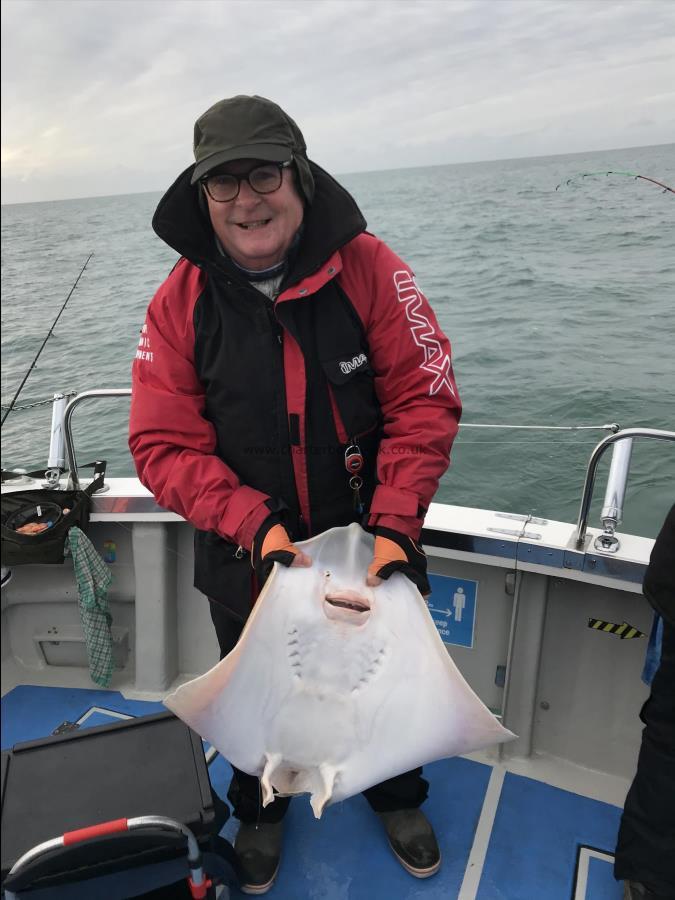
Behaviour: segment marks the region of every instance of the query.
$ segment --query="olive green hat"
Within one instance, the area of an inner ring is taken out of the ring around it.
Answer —
[[[245,158],[284,162],[294,159],[299,179],[299,185],[306,200],[311,203],[314,192],[314,183],[307,159],[305,142],[302,133],[294,121],[276,103],[259,96],[238,95],[220,101],[208,109],[197,121],[194,128],[194,152],[196,163],[191,179],[193,185],[210,171],[229,161]]]

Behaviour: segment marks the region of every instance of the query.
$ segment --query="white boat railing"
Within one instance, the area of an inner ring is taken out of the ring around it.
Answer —
[[[70,401],[66,407],[63,416],[63,432],[65,441],[68,465],[70,473],[69,484],[74,489],[79,489],[79,479],[71,423],[73,414],[78,405],[85,400],[90,399],[108,397],[130,397],[132,393],[130,387],[120,389],[95,389],[81,392]]]
[[[631,428],[609,435],[594,448],[589,461],[584,485],[575,539],[576,549],[582,549],[585,542],[588,518],[598,464],[601,458],[610,445],[614,445],[613,455],[602,512],[604,531],[595,541],[595,548],[607,552],[617,552],[620,543],[614,532],[616,526],[621,520],[623,503],[629,470],[633,438],[642,438],[675,441],[675,432],[663,430],[642,428]],[[626,442],[622,448],[620,442]]]
[[[582,549],[585,542],[588,518],[599,461],[609,446],[613,446],[612,460],[601,515],[604,531],[595,541],[595,549],[612,553],[619,549],[619,541],[615,533],[616,526],[621,522],[634,438],[646,438],[675,441],[675,432],[665,430],[642,428],[621,429],[617,423],[609,423],[599,426],[588,425],[570,426],[493,424],[461,423],[461,428],[483,428],[568,431],[589,430],[607,430],[612,432],[593,449],[587,468],[574,543],[576,549]],[[63,433],[70,476],[69,483],[75,489],[79,488],[79,477],[71,424],[74,411],[84,400],[108,397],[131,397],[131,388],[97,389],[80,392],[68,403],[63,414]]]

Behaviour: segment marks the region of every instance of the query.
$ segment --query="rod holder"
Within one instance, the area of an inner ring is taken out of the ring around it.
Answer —
[[[603,525],[603,533],[594,540],[594,548],[606,552],[616,552],[621,544],[615,534],[616,527],[622,522],[623,510],[633,448],[633,438],[627,438],[626,440],[616,443],[612,447],[612,454],[606,490],[600,517]]]
[[[67,403],[66,397],[60,393],[55,393],[53,399],[50,443],[48,460],[47,464],[49,468],[59,468],[63,469],[65,466],[65,443],[63,429],[63,419],[65,410]]]
[[[55,393],[53,397],[49,452],[47,466],[45,470],[45,477],[44,488],[58,489],[60,476],[65,467],[65,441],[63,425],[67,399],[62,393]]]

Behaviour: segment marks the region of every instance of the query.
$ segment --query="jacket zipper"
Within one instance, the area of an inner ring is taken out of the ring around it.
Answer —
[[[277,338],[281,377],[281,387],[284,415],[287,423],[288,415],[288,411],[285,384],[285,374],[283,354],[283,327],[277,317],[273,306],[266,303],[266,310],[272,333]],[[300,510],[300,502],[296,483],[294,469],[291,462],[291,470],[290,475],[291,481],[290,485],[295,499],[295,504],[298,511],[298,525],[302,532],[307,531],[307,526]],[[289,447],[290,445],[290,435],[288,435],[289,439]]]

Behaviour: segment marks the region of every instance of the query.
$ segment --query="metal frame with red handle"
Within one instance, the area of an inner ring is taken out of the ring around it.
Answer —
[[[187,860],[190,870],[188,881],[192,900],[204,900],[212,882],[205,875],[202,864],[202,854],[193,832],[185,825],[168,817],[156,816],[142,816],[133,818],[113,820],[96,825],[68,832],[59,837],[51,839],[35,846],[20,857],[10,870],[9,876],[17,874],[21,869],[44,854],[52,850],[80,843],[93,838],[152,827],[179,833],[186,838],[188,851]],[[9,891],[5,891],[6,900],[18,900],[18,895]]]

